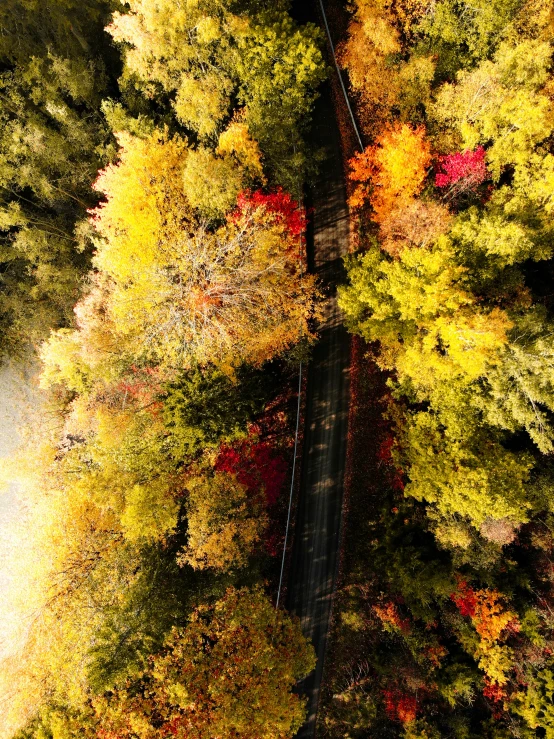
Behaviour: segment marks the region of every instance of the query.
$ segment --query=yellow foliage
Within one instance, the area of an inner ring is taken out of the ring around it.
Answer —
[[[190,205],[197,210],[200,215],[209,219],[220,219],[236,205],[237,196],[246,187],[247,177],[245,172],[232,156],[218,157],[208,148],[201,147],[189,152],[186,165],[183,174],[183,188]]]
[[[174,110],[181,122],[197,131],[201,137],[209,137],[216,133],[229,108],[234,82],[224,68],[232,66],[234,48],[229,41],[229,28],[233,27],[239,36],[244,23],[240,18],[231,14],[220,2],[188,2],[177,4],[172,0],[129,0],[129,11],[123,14],[115,12],[107,30],[115,40],[126,44],[125,63],[128,71],[147,81],[147,88],[152,95],[156,94],[155,82],[169,92],[175,92]]]
[[[297,244],[284,223],[264,207],[247,206],[215,232],[195,224],[183,187],[186,147],[180,139],[168,140],[158,133],[146,140],[124,136],[120,164],[108,167],[100,176],[96,187],[106,193],[107,201],[94,211],[94,224],[100,236],[95,264],[111,281],[106,307],[121,349],[171,367],[189,366],[192,361],[230,366],[242,361],[260,363],[289,347],[309,332],[308,323],[313,311],[314,278],[309,275],[300,280],[301,266],[296,256]]]
[[[431,161],[430,146],[423,127],[413,128],[407,124],[397,124],[387,128],[378,138],[375,146],[354,157],[350,162],[351,170],[349,179],[359,183],[349,201],[351,207],[360,207],[369,199],[373,208],[373,220],[377,223],[382,224],[392,211],[410,205],[413,198],[421,192]]]
[[[490,682],[501,686],[506,684],[509,678],[509,674],[513,666],[513,651],[505,645],[495,644],[482,644],[478,652],[478,664],[485,674]]]
[[[178,247],[173,237],[190,226],[192,215],[182,187],[182,181],[187,151],[186,142],[177,138],[169,139],[158,131],[145,140],[125,134],[119,134],[120,161],[102,171],[95,184],[95,188],[106,195],[106,200],[93,213],[93,222],[101,238],[95,260],[95,265],[119,284],[140,281],[141,275],[173,264]]]
[[[259,145],[250,137],[247,124],[235,120],[219,137],[219,143],[215,153],[203,146],[189,152],[183,176],[184,191],[190,204],[202,215],[211,218],[221,218],[236,206],[237,196],[243,190],[252,186],[256,182],[265,183]]]
[[[175,112],[180,121],[197,131],[201,137],[212,136],[217,130],[220,122],[225,116],[229,107],[229,100],[233,87],[231,81],[217,74],[208,74],[199,79],[189,74],[182,74],[174,105]]]
[[[253,549],[259,542],[267,523],[267,515],[261,511],[259,504],[249,498],[246,487],[242,485],[232,476],[225,473],[217,473],[212,477],[200,477],[189,480],[187,484],[188,494],[187,506],[189,542],[180,557],[181,563],[190,565],[196,569],[208,568],[223,571],[244,567]]]
[[[264,182],[263,173],[263,169],[261,161],[261,152],[258,144],[255,140],[251,138],[247,124],[239,120],[235,120],[220,134],[218,144],[217,153],[222,156],[233,156],[236,160],[252,178],[257,178]]]

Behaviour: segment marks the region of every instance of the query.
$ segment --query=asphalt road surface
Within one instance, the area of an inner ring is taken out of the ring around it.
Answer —
[[[349,338],[341,320],[336,298],[336,284],[344,280],[342,258],[348,251],[348,219],[338,130],[329,89],[325,86],[315,111],[314,142],[325,148],[326,156],[312,191],[312,226],[308,241],[310,267],[319,277],[326,290],[324,317],[318,329],[320,338],[314,350],[308,373],[306,417],[301,485],[287,603],[289,610],[299,616],[304,634],[313,642],[318,658],[316,669],[298,686],[309,700],[309,713],[307,721],[297,736],[306,739],[314,737],[318,702],[338,558],[344,471],[345,466],[349,391]]]

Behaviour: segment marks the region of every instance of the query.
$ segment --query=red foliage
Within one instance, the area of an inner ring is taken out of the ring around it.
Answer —
[[[381,441],[377,455],[379,460],[387,463],[392,460],[392,450],[394,446],[395,442],[394,438],[391,433],[390,435],[388,435]]]
[[[472,190],[487,179],[489,175],[485,160],[485,149],[480,145],[475,151],[468,150],[440,157],[439,162],[440,171],[436,172],[435,181],[436,186],[440,188],[451,187],[452,191],[458,194],[465,191]]]
[[[443,658],[448,655],[448,650],[444,646],[439,643],[434,645],[430,645],[424,648],[425,655],[434,667],[440,667]]]
[[[491,682],[485,677],[485,686],[483,692],[484,697],[495,702],[502,702],[508,698],[507,694],[502,686],[501,686],[496,683]]]
[[[459,578],[458,585],[458,591],[451,594],[450,598],[456,605],[462,616],[474,617],[477,607],[477,594],[465,580]]]
[[[265,541],[265,548],[268,554],[273,557],[277,556],[280,552],[282,547],[283,541],[283,536],[278,534],[278,533],[274,531],[266,534]]]
[[[305,209],[299,206],[298,202],[292,199],[291,195],[281,188],[277,189],[269,193],[265,193],[261,190],[253,191],[247,191],[240,193],[237,199],[237,216],[252,209],[264,208],[278,223],[283,224],[292,237],[301,237],[306,229],[307,218]]]
[[[267,504],[272,506],[278,498],[286,478],[287,470],[287,461],[269,442],[249,438],[236,444],[221,446],[215,465],[215,470],[234,474],[239,482],[247,487],[250,494],[258,495],[261,488],[264,490]]]
[[[131,365],[129,374],[113,386],[113,390],[121,399],[121,408],[131,407],[138,409],[147,409],[152,415],[157,415],[162,406],[161,401],[156,401],[161,392],[161,379],[159,369],[149,367],[141,368]]]
[[[166,736],[170,735],[175,737],[183,735],[183,732],[186,728],[188,721],[183,717],[178,716],[173,718],[162,727],[160,734],[162,736]]]
[[[390,720],[394,721],[398,721],[405,724],[415,721],[417,713],[417,705],[416,696],[404,693],[397,688],[390,689],[383,690],[383,696],[387,715]]]

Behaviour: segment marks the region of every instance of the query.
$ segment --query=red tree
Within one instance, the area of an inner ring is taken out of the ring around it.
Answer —
[[[264,208],[268,214],[285,227],[292,237],[301,237],[306,230],[307,218],[306,211],[290,195],[281,188],[265,194],[262,190],[252,191],[245,191],[239,194],[237,201],[237,210],[234,216],[235,218],[251,209]]]
[[[268,505],[274,504],[279,496],[286,477],[287,469],[287,463],[285,459],[269,442],[249,438],[236,444],[221,446],[215,465],[215,470],[234,474],[239,482],[247,487],[250,494],[257,496],[262,488],[265,493],[266,501]]]
[[[417,701],[414,695],[404,693],[397,688],[383,690],[383,695],[385,706],[385,710],[389,719],[393,721],[398,721],[405,724],[415,721],[417,713]]]
[[[440,188],[449,188],[449,194],[453,196],[473,190],[489,177],[485,159],[485,149],[481,145],[474,151],[469,150],[439,157],[439,170],[435,175],[435,185]]]

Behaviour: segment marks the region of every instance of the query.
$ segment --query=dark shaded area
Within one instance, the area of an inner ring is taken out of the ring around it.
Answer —
[[[316,107],[314,118],[313,143],[324,148],[325,156],[309,196],[313,210],[313,228],[309,235],[309,266],[319,277],[326,293],[323,318],[319,326],[320,339],[315,348],[309,369],[305,436],[301,486],[288,597],[288,609],[300,618],[304,634],[313,642],[318,658],[317,668],[299,687],[309,698],[309,718],[297,736],[314,737],[319,694],[338,558],[348,419],[350,340],[342,322],[336,299],[336,285],[344,279],[342,258],[348,251],[348,215],[343,177],[339,136],[329,88],[325,86]]]

